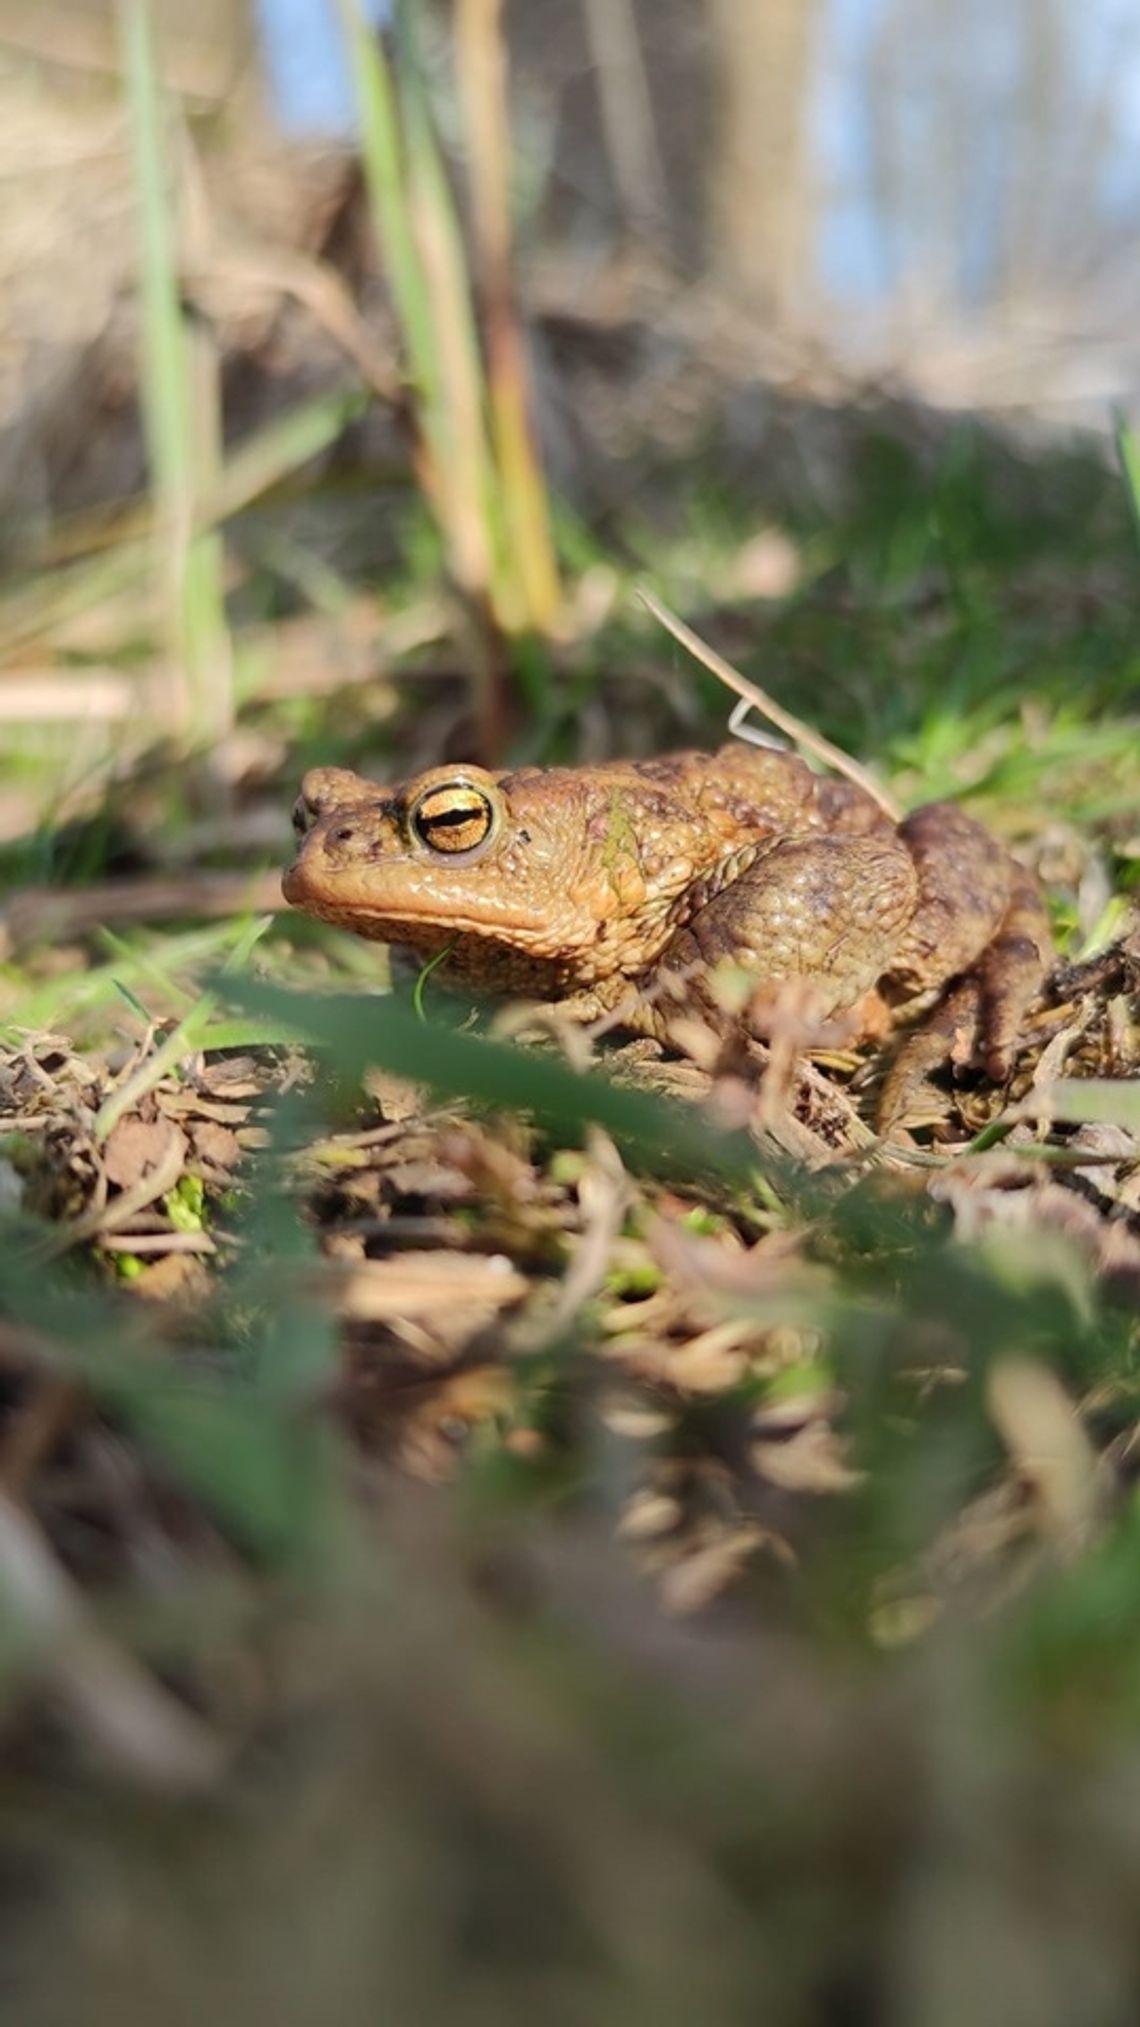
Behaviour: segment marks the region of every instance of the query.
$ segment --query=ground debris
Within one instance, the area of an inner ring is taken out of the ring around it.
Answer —
[[[643,1043],[613,1045],[608,1062],[621,1080],[707,1107],[718,1125],[753,1131],[760,1170],[773,1147],[822,1181],[815,1208],[631,1174],[603,1133],[560,1148],[523,1121],[434,1106],[404,1081],[374,1078],[359,1121],[295,1147],[285,1167],[319,1256],[305,1286],[337,1323],[341,1362],[322,1402],[366,1457],[438,1483],[471,1459],[495,1454],[531,1476],[589,1472],[594,1453],[615,1456],[622,1493],[613,1528],[673,1612],[700,1610],[762,1568],[788,1581],[821,1513],[859,1494],[868,1475],[850,1440],[848,1392],[831,1365],[831,1330],[846,1284],[818,1223],[851,1187],[877,1175],[899,1201],[946,1214],[968,1244],[999,1234],[1060,1234],[1116,1303],[1140,1292],[1140,1144],[1127,1123],[1051,1124],[1046,1098],[1058,1078],[1129,1078],[1137,1069],[1137,956],[1127,941],[1089,963],[1057,972],[1003,1094],[963,1074],[931,1084],[931,1120],[902,1140],[880,1146],[862,1114],[871,1097],[858,1052],[839,1051],[800,1068],[694,1036],[693,1054]],[[191,1315],[207,1301],[230,1248],[230,1225],[217,1208],[267,1134],[269,1099],[296,1079],[297,1064],[272,1052],[189,1057],[150,1076],[167,1031],[157,1028],[104,1062],[83,1058],[59,1035],[20,1036],[0,1051],[0,1130],[24,1208],[54,1223],[62,1246],[84,1250],[160,1315]],[[109,1434],[83,1393],[33,1338],[0,1344],[11,1385],[0,1407],[0,1486],[21,1484],[42,1499],[49,1535],[70,1560],[75,1534],[57,1472],[63,1456],[123,1554],[153,1492],[108,1513],[106,1474],[93,1486],[89,1461]],[[998,1382],[990,1409],[1010,1454],[992,1488],[1004,1518],[973,1533],[1001,1565],[1041,1539],[1031,1472],[1021,1431],[1043,1392]],[[880,1601],[884,1638],[930,1617],[930,1599],[978,1557],[950,1548]],[[914,1370],[935,1390],[956,1384],[962,1354],[951,1325],[928,1320],[911,1335]],[[1075,1420],[1074,1454],[1130,1456],[1127,1414],[1114,1410],[1103,1429]],[[1080,1522],[1087,1534],[1102,1516],[1101,1491]]]
[[[0,1050],[0,1132],[8,1138],[10,1165],[19,1180],[19,1206],[58,1225],[60,1244],[107,1246],[120,1260],[136,1245],[139,1258],[214,1248],[204,1228],[195,1229],[194,1190],[180,1190],[186,1181],[222,1188],[234,1179],[246,1149],[259,1141],[258,1104],[281,1080],[281,1068],[270,1059],[192,1057],[150,1079],[145,1073],[164,1037],[156,1028],[120,1060],[91,1061],[57,1036],[30,1037]],[[137,1093],[124,1107],[120,1100],[138,1084]]]

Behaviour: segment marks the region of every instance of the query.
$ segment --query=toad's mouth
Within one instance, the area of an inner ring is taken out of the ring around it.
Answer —
[[[324,865],[316,876],[303,850],[282,877],[282,894],[289,904],[321,918],[353,929],[377,940],[416,943],[466,936],[503,939],[534,947],[550,944],[551,924],[545,912],[520,906],[517,897],[457,893],[457,882],[449,883],[446,891],[435,893],[426,888],[418,869],[408,869],[410,891],[402,896],[397,889],[378,897],[367,880],[349,868],[339,872]]]

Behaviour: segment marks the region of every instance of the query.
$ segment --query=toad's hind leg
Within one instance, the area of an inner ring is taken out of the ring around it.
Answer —
[[[1049,923],[1035,879],[980,826],[954,805],[929,805],[915,812],[900,828],[918,870],[920,901],[890,977],[909,992],[946,985],[928,1017],[903,1045],[884,1083],[879,1106],[880,1125],[897,1122],[931,1070],[947,1060],[980,1065],[995,1082],[1007,1076],[1025,1015],[1047,972],[1053,949]]]
[[[1050,924],[1035,879],[1016,863],[1010,901],[997,934],[979,959],[982,1001],[980,1051],[986,1073],[996,1081],[1008,1076],[1026,1014],[1043,983],[1054,955]]]

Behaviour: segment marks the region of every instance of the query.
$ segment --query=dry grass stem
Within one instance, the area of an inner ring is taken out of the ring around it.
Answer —
[[[758,686],[742,676],[736,669],[650,591],[642,586],[638,592],[639,599],[672,637],[738,696],[746,700],[798,745],[861,787],[895,823],[901,819],[901,812],[867,770],[840,749],[786,710]]]

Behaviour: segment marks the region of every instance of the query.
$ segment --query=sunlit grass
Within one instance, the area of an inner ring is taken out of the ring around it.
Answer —
[[[156,1022],[172,1020],[194,1031],[183,1052],[202,1047],[233,1048],[280,1040],[278,1031],[262,1022],[215,1018],[212,1004],[202,993],[200,981],[206,969],[240,963],[265,934],[265,918],[250,917],[180,932],[138,931],[127,936],[103,929],[94,932],[94,946],[112,954],[37,982],[34,971],[11,964],[0,969],[0,1031],[33,1035],[44,1030],[68,1033],[87,1046],[105,1042],[109,1034],[133,1016]],[[259,952],[259,962],[270,972],[284,963],[296,975],[304,975],[292,951],[275,956],[271,945]]]

